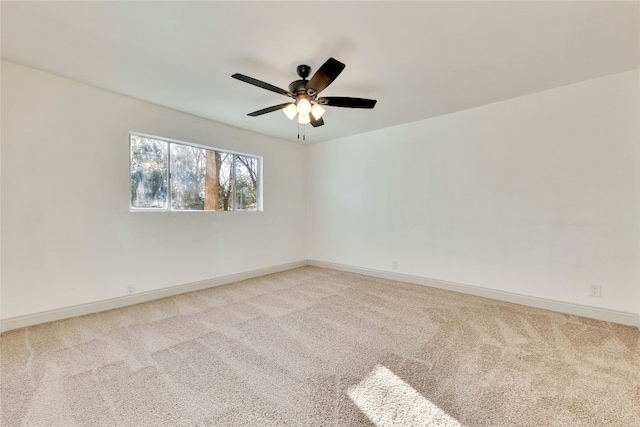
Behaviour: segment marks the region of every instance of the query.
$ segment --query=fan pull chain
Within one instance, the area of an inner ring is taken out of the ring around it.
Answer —
[[[302,140],[305,141],[306,139],[306,123],[303,127]],[[300,137],[300,123],[298,123],[298,134],[297,138],[299,141]]]
[[[306,139],[306,124],[304,124],[303,127],[302,140],[305,141]],[[298,128],[298,132],[297,139],[300,140],[300,123],[297,124]]]

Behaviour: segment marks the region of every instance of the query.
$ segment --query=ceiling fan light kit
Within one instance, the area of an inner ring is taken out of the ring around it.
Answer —
[[[286,103],[258,110],[247,115],[254,117],[282,109],[285,115],[292,121],[298,115],[298,124],[305,124],[309,123],[314,127],[325,125],[322,117],[326,110],[320,105],[351,108],[372,109],[377,101],[372,99],[341,97],[317,97],[319,93],[328,87],[344,69],[346,65],[330,57],[316,72],[310,80],[306,80],[311,71],[311,67],[305,64],[297,66],[297,72],[301,79],[296,80],[289,84],[288,91],[267,83],[242,74],[234,73],[231,77],[258,87],[293,98],[294,102]]]
[[[291,121],[298,115],[298,123],[303,124],[311,123],[310,122],[309,114],[316,120],[320,119],[326,110],[316,103],[315,102],[312,106],[310,102],[305,99],[301,99],[296,103],[291,103],[282,109],[284,113]]]

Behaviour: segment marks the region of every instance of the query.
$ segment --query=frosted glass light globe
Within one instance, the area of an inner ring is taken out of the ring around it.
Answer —
[[[283,111],[287,117],[292,121],[297,113],[297,109],[295,103],[292,103],[283,109]]]
[[[300,113],[298,117],[298,123],[302,124],[306,124],[310,123],[310,115],[308,114],[304,114]]]
[[[325,109],[320,106],[321,105],[315,104],[311,109],[311,113],[316,120],[318,120],[321,118],[325,111]]]
[[[311,109],[311,105],[309,101],[305,99],[300,99],[302,100],[298,101],[297,108],[299,114],[303,115],[307,115],[310,113]]]

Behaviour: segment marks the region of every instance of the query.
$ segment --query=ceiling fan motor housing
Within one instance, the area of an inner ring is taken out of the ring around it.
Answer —
[[[305,89],[308,82],[307,80],[297,80],[288,85],[289,92],[293,94],[298,95],[306,93]]]

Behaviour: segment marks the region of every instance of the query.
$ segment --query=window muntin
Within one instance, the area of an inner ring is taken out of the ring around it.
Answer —
[[[259,211],[260,168],[261,162],[259,157],[207,148],[175,141],[170,141],[155,137],[149,137],[132,133],[130,136],[131,210],[184,211],[216,210],[239,211]]]

